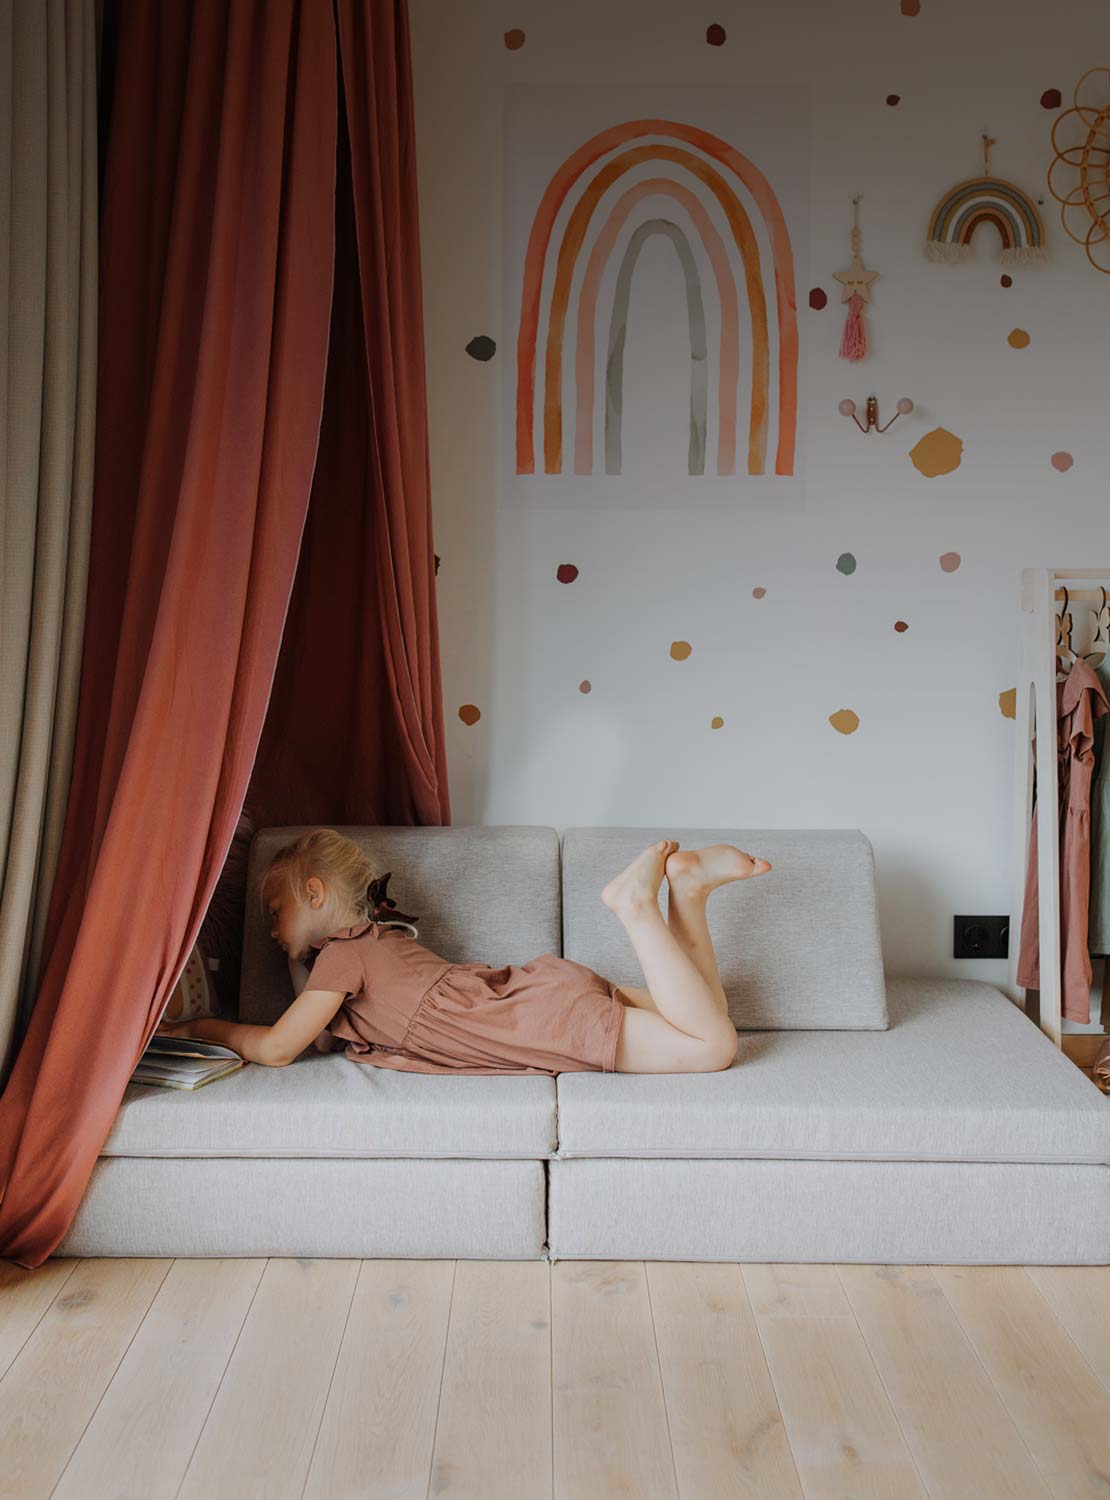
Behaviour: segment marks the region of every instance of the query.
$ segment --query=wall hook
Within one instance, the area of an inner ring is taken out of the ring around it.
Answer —
[[[880,433],[885,432],[900,415],[912,412],[915,404],[908,397],[902,397],[897,401],[895,415],[885,424],[880,426],[878,422],[878,410],[877,397],[873,394],[866,399],[865,413],[866,425],[860,421],[856,413],[856,404],[851,398],[846,398],[839,403],[838,410],[842,415],[850,416],[863,433],[868,433],[873,427]]]

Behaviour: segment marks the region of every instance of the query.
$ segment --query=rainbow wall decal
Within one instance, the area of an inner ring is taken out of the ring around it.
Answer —
[[[717,474],[736,473],[741,347],[747,347],[750,404],[746,414],[746,472],[754,476],[767,472],[769,427],[775,418],[774,473],[793,475],[797,426],[798,342],[792,249],[784,217],[770,184],[754,164],[721,139],[695,127],[671,120],[643,119],[619,124],[592,137],[558,168],[547,185],[531,227],[525,259],[517,348],[516,473],[535,473],[536,372],[541,305],[548,308],[541,403],[544,473],[559,474],[564,468],[563,405],[564,345],[569,326],[573,344],[574,473],[594,472],[593,418],[596,398],[596,333],[602,277],[630,218],[648,197],[668,197],[688,217],[711,268],[720,312],[719,338],[710,346],[701,277],[689,235],[678,223],[657,213],[633,224],[615,279],[611,307],[599,310],[607,328],[604,392],[604,472],[620,473],[624,343],[633,270],[645,243],[656,234],[671,242],[685,280],[691,366],[688,472],[704,474],[711,365],[716,374]],[[602,198],[633,170],[659,163],[665,174],[636,180],[606,210],[598,211]],[[549,258],[555,223],[567,198],[572,200],[554,255]],[[770,255],[764,258],[744,197],[756,210]],[[719,233],[709,209],[715,202],[728,234]],[[629,143],[648,136],[661,138],[640,146]],[[768,322],[768,302],[774,303],[773,325]]]
[[[1040,264],[1047,261],[1043,224],[1036,205],[1028,194],[1008,181],[988,176],[981,176],[960,183],[943,196],[933,212],[924,251],[931,260],[953,263],[969,259],[972,253],[971,241],[976,229],[984,222],[995,225],[1002,242],[1001,261],[1005,264]]]

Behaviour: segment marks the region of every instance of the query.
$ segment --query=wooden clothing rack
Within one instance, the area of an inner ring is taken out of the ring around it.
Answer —
[[[1016,693],[1016,730],[1014,856],[1009,941],[1009,997],[1026,1009],[1028,993],[1039,994],[1038,1024],[1057,1046],[1082,1063],[1082,1054],[1093,1054],[1105,1040],[1106,1032],[1069,1033],[1068,1042],[1082,1045],[1062,1047],[1061,931],[1056,702],[1058,621],[1066,584],[1069,614],[1072,604],[1100,608],[1103,602],[1102,589],[1081,585],[1098,582],[1110,592],[1109,568],[1024,569],[1021,598],[1023,626],[1022,669]],[[1038,832],[1038,910],[1040,991],[1027,991],[1016,983],[1032,809],[1034,757],[1032,739],[1036,727],[1036,776]],[[1087,635],[1076,629],[1073,648],[1080,652]],[[1036,720],[1036,710],[1045,704],[1044,731]],[[1075,613],[1072,620],[1077,627],[1081,616]]]

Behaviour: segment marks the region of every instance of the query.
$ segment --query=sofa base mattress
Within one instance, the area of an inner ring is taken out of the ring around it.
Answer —
[[[1110,1166],[1022,1163],[591,1158],[549,1161],[548,1224],[549,1260],[572,1259],[975,1264],[1110,1264]]]
[[[545,1257],[545,1161],[385,1158],[346,1160],[311,1159],[100,1157],[73,1223],[53,1254],[61,1256],[541,1259]]]

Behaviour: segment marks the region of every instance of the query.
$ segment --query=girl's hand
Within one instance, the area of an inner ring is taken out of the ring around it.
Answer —
[[[190,1022],[186,1020],[177,1022],[160,1022],[156,1029],[155,1035],[165,1035],[176,1036],[187,1035]]]

